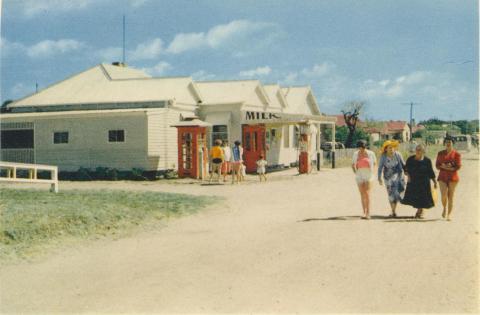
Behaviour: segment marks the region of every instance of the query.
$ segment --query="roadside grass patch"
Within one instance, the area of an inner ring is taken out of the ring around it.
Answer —
[[[0,260],[9,260],[9,258],[26,258],[46,247],[57,244],[68,239],[85,239],[127,234],[140,226],[147,226],[168,218],[190,214],[202,209],[214,203],[216,199],[212,197],[156,192],[141,192],[104,190],[92,191],[66,191],[55,194],[39,190],[13,189],[0,189]]]

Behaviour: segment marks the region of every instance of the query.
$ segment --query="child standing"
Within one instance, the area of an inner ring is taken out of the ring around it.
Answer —
[[[259,176],[260,182],[262,181],[262,177],[263,178],[265,182],[267,180],[266,175],[266,166],[268,163],[264,158],[264,156],[260,154],[259,158],[260,159],[256,161],[257,167],[257,173]]]

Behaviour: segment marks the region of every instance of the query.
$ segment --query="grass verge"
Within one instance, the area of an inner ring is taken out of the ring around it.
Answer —
[[[215,199],[211,197],[155,192],[133,192],[102,190],[96,191],[67,191],[56,194],[39,190],[13,189],[0,189],[0,260],[5,261],[18,258],[27,258],[38,253],[47,246],[56,245],[68,239],[75,240],[120,235],[125,235],[141,225],[147,225],[168,218],[193,213],[214,203]]]

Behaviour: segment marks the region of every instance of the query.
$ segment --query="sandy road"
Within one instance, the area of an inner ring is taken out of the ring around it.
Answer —
[[[38,262],[3,267],[1,271],[1,312],[69,312],[187,313],[240,312],[410,312],[478,312],[478,246],[479,242],[478,205],[478,157],[465,159],[461,173],[462,183],[458,186],[456,211],[453,222],[439,220],[441,208],[437,207],[428,211],[426,220],[420,221],[404,218],[386,219],[388,204],[384,188],[376,184],[373,193],[373,221],[358,220],[361,210],[352,172],[348,169],[325,170],[316,175],[274,178],[267,184],[254,183],[237,186],[168,185],[156,183],[95,183],[100,187],[180,192],[223,196],[228,201],[214,209],[167,223],[168,227],[116,241],[99,241],[89,245],[63,251]],[[66,183],[62,187],[74,189],[93,188],[88,183]],[[402,205],[398,212],[402,216],[412,216],[415,210]]]

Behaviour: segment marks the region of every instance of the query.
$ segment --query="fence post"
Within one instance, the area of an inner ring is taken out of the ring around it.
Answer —
[[[332,167],[334,170],[335,166],[335,153],[336,155],[335,151],[333,151],[331,152],[332,162]]]

